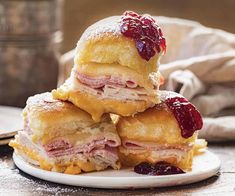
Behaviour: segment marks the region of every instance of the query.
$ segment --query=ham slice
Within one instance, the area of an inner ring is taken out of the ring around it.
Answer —
[[[146,90],[144,88],[140,88],[140,87],[134,89],[126,88],[122,88],[117,86],[111,85],[106,85],[103,89],[103,98],[108,98],[117,99],[117,97],[122,100],[146,100],[146,101],[150,98],[148,98]]]
[[[27,147],[27,148],[32,150],[32,152],[37,152],[40,156],[45,158],[46,160],[47,156],[47,155],[43,148],[39,144],[32,142],[31,134],[30,136],[27,131],[28,130],[24,130],[24,129],[20,131],[19,131],[17,135],[16,134],[16,139],[18,143],[23,144],[21,145]],[[29,127],[28,129],[30,129]]]
[[[29,126],[29,122],[28,118],[25,118],[24,121],[24,126],[23,130],[29,134],[29,135],[33,134],[33,133]]]
[[[68,141],[61,140],[57,140],[44,146],[45,149],[47,153],[50,157],[56,157],[74,154],[83,153],[90,153],[92,150],[97,149],[104,149],[107,145],[107,147],[114,148],[120,145],[120,142],[118,141],[111,140],[104,138],[103,139],[95,140],[92,141],[84,145],[74,146],[70,145]]]
[[[178,162],[182,160],[185,156],[187,156],[188,151],[192,149],[192,146],[188,145],[172,145],[164,144],[166,145],[146,142],[141,142],[130,140],[125,140],[125,138],[122,142],[122,148],[124,148],[124,151],[133,154],[145,153],[147,149],[151,154],[151,158],[153,161],[157,161],[166,159],[174,157]]]
[[[93,150],[91,153],[94,158],[95,156],[95,158],[100,160],[101,161],[111,164],[116,163],[118,161],[118,157],[117,148],[109,147],[107,146],[103,149]]]
[[[72,147],[67,141],[59,140],[61,141],[56,141],[52,143],[45,146],[44,147],[46,151],[48,156],[51,158],[56,158],[54,159],[62,158],[65,156],[82,156],[86,158],[86,159],[90,159],[91,158],[100,163],[110,165],[115,168],[119,168],[116,164],[117,160],[118,162],[117,148],[120,144],[120,142],[119,141],[100,139],[102,140],[94,140],[91,142],[81,146]]]
[[[91,159],[99,165],[111,166],[114,168],[118,169],[119,165],[117,164],[118,158],[117,152],[117,148],[121,143],[119,138],[111,138],[104,135],[104,138],[100,138],[91,141],[83,145],[74,146],[66,140],[62,139],[57,139],[43,146],[39,140],[35,144],[32,140],[32,134],[31,136],[32,131],[28,125],[28,123],[25,124],[25,129],[19,131],[16,137],[17,142],[37,153],[42,157],[49,162],[56,162],[60,163],[60,162],[65,160],[69,160],[74,157],[85,160],[91,160]],[[34,164],[38,165],[37,161],[34,161]]]
[[[44,145],[44,147],[47,152],[56,151],[66,150],[72,148],[72,145],[68,142],[64,140],[57,140],[52,143],[50,143],[46,145]]]
[[[135,88],[136,88],[138,84],[133,80],[131,79],[126,79],[114,76],[101,76],[93,77],[77,72],[75,74],[77,79],[83,84],[84,84],[92,88],[101,88],[105,86],[106,85],[114,85],[122,87]]]
[[[145,142],[141,142],[125,139],[122,142],[122,146],[127,149],[132,150],[137,150],[135,151],[142,150],[150,150],[154,151],[167,150],[176,150],[185,151],[189,151],[192,147],[188,145],[169,145],[165,144],[165,145],[153,143]]]
[[[84,75],[85,74],[76,73],[74,77],[74,87],[73,85],[74,90],[78,90],[86,93],[91,94],[101,99],[114,99],[127,101],[131,100],[131,101],[135,100],[136,101],[148,101],[150,100],[152,96],[148,94],[147,90],[143,87],[139,87],[135,81],[131,80],[123,80],[119,78],[112,76],[92,77]]]

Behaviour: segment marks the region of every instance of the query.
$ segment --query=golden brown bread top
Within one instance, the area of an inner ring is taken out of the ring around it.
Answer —
[[[67,134],[72,134],[75,132],[88,129],[91,126],[97,124],[91,117],[91,115],[69,102],[53,99],[51,93],[42,93],[29,98],[27,101],[27,104],[23,112],[25,122],[29,126],[33,133],[39,137],[46,136],[45,141],[50,140],[50,138],[57,137]],[[103,115],[100,122],[110,124],[112,123],[111,119],[109,115]],[[115,132],[114,128],[109,132]]]
[[[164,103],[160,103],[153,107],[148,109],[142,113],[138,113],[134,116],[130,117],[120,117],[117,126],[117,131],[121,138],[122,138],[144,142],[156,142],[160,144],[168,143],[169,144],[184,144],[189,143],[194,141],[198,134],[194,134],[191,138],[186,139],[181,136],[181,130],[176,119],[171,111],[167,107]]]
[[[84,64],[92,62],[99,63],[113,64],[114,63],[126,66],[142,74],[148,75],[149,73],[157,71],[158,67],[158,60],[162,53],[154,55],[148,62],[139,55],[135,45],[134,40],[123,36],[120,31],[120,24],[121,16],[112,16],[99,21],[87,28],[80,39],[77,44],[76,50],[76,54],[73,62],[77,65]]]
[[[26,107],[24,110],[31,119],[39,119],[42,121],[47,121],[47,123],[55,123],[59,121],[65,121],[65,119],[69,118],[76,119],[78,118],[86,122],[92,122],[91,116],[86,112],[73,105],[72,103],[64,101],[53,99],[51,93],[46,93],[38,94],[34,96],[28,98]]]

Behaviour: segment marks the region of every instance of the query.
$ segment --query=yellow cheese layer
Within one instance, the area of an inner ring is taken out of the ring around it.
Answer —
[[[86,111],[91,114],[94,121],[99,122],[103,113],[112,113],[124,116],[130,116],[136,113],[137,112],[141,112],[152,105],[153,103],[152,102],[140,101],[126,101],[128,102],[118,100],[108,99],[99,99],[96,97],[92,95],[85,93],[77,91],[73,91],[65,88],[67,86],[63,86],[58,89],[52,91],[52,94],[55,99],[59,99],[65,101],[67,100],[71,102],[78,107]]]

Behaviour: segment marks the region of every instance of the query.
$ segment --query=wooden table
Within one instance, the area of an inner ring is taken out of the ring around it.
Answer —
[[[210,144],[209,147],[210,150],[218,155],[222,162],[221,172],[216,176],[210,178],[210,179],[194,184],[175,187],[171,187],[150,189],[122,190],[112,190],[96,189],[76,187],[62,185],[48,182],[34,178],[17,169],[12,160],[12,154],[13,150],[7,146],[0,146],[0,195],[5,195],[9,196],[14,195],[38,195],[36,196],[45,195],[159,195],[220,195],[235,195],[235,142],[226,143],[222,143]]]

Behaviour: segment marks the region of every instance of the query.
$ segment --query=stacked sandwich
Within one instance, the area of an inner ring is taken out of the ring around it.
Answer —
[[[161,29],[150,15],[139,15],[133,12],[126,12],[121,16],[115,16],[104,19],[92,25],[84,32],[77,45],[73,68],[70,77],[63,85],[49,93],[40,94],[29,98],[23,114],[25,127],[10,144],[15,148],[16,152],[30,162],[39,166],[43,169],[73,174],[84,172],[103,170],[109,167],[117,169],[121,166],[135,166],[143,162],[154,164],[160,162],[170,164],[187,170],[191,168],[197,132],[202,126],[201,116],[194,106],[183,97],[176,93],[165,91],[160,91],[159,87],[163,81],[162,77],[158,70],[159,60],[166,48],[165,41]],[[115,123],[111,119],[110,114],[115,114],[119,116]]]

